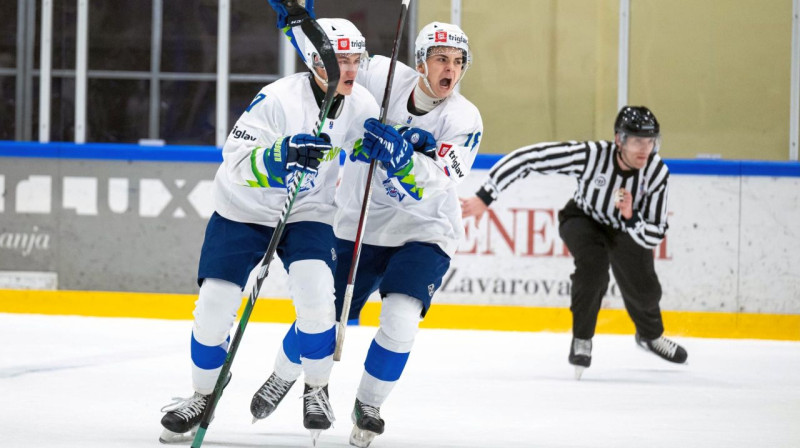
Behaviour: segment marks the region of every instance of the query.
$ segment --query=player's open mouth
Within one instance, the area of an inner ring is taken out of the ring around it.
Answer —
[[[443,78],[445,79],[440,80],[439,85],[442,87],[449,89],[452,83],[452,80],[448,78]]]
[[[348,86],[353,86],[354,82],[354,80],[347,80],[343,82],[345,83],[344,84]]]

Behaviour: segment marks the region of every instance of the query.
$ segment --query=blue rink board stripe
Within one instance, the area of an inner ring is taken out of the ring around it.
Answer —
[[[80,144],[57,142],[44,144],[33,142],[18,142],[0,141],[0,157],[22,157],[45,158],[101,160],[113,160],[167,162],[214,162],[219,164],[222,160],[221,149],[213,146],[146,146],[135,144],[90,143]]]
[[[214,146],[182,146],[176,145],[154,146],[144,146],[136,144],[94,143],[79,144],[58,142],[44,144],[33,142],[0,141],[0,157],[21,157],[102,160],[120,160],[133,161],[218,163],[222,161],[221,149]],[[671,173],[683,175],[754,176],[785,177],[800,177],[800,162],[792,162],[732,160],[680,159],[665,159]],[[498,154],[478,154],[473,166],[474,169],[489,169],[504,155]],[[343,153],[339,162],[345,161]]]
[[[781,177],[800,177],[800,162],[792,162],[733,160],[679,159],[664,159],[671,173],[683,175],[706,175],[729,176],[758,176]],[[494,154],[479,155],[478,155],[473,165],[473,169],[489,169],[504,155]]]

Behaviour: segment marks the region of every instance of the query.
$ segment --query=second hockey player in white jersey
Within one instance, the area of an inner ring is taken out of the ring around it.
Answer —
[[[439,288],[463,233],[460,208],[456,187],[469,173],[480,143],[483,127],[478,108],[454,90],[472,61],[466,34],[456,25],[434,22],[424,27],[415,41],[416,69],[400,64],[396,67],[386,125],[374,120],[367,120],[363,144],[356,147],[345,166],[343,179],[337,192],[335,228],[338,260],[335,278],[337,316],[348,320],[357,318],[371,293],[378,291],[383,299],[379,329],[368,351],[352,414],[354,425],[350,440],[353,445],[365,447],[385,429],[380,409],[404,370],[421,320],[429,309],[435,291]],[[274,372],[253,398],[251,410],[255,418],[264,418],[272,412],[300,374],[296,334],[290,329],[276,361]],[[347,284],[365,184],[371,157],[383,161],[373,178],[373,190],[349,316],[341,316],[343,298]],[[359,71],[358,79],[381,103],[390,63],[389,58],[374,56],[366,69]]]
[[[304,407],[304,424],[316,439],[320,431],[330,428],[333,417],[327,393],[335,339],[334,283],[333,274],[336,258],[333,225],[335,188],[339,172],[339,151],[345,148],[349,153],[365,132],[363,122],[378,113],[378,106],[371,94],[354,82],[365,48],[364,38],[353,24],[343,19],[320,19],[318,23],[332,43],[341,74],[332,106],[323,126],[324,133],[315,137],[321,106],[327,86],[324,67],[314,47],[307,43],[305,57],[311,71],[285,77],[263,88],[237,121],[223,148],[223,161],[215,177],[214,188],[215,211],[209,221],[202,249],[198,277],[200,292],[195,308],[191,342],[192,375],[194,395],[165,410],[161,442],[177,441],[198,425],[226,358],[230,331],[242,300],[242,292],[251,271],[263,257],[281,214],[293,176],[305,175],[276,252],[288,273],[288,284],[298,320],[292,330],[297,339],[298,361],[305,376]]]

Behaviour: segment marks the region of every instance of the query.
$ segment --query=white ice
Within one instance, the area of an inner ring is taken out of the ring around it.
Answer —
[[[743,447],[800,448],[800,342],[674,338],[689,351],[689,365],[672,365],[636,348],[633,336],[596,335],[592,365],[577,382],[567,361],[569,334],[473,331],[425,330],[421,331],[403,378],[381,410],[388,429],[372,443],[373,448],[600,447]],[[0,447],[158,447],[160,408],[174,397],[191,395],[188,351],[191,322],[155,320],[0,314]],[[233,365],[233,379],[221,400],[203,443],[203,447],[310,447],[310,438],[301,421],[300,388],[297,384],[273,416],[252,425],[248,407],[252,395],[268,375],[286,325],[250,323]],[[318,447],[347,447],[351,425],[349,417],[364,357],[375,328],[349,327],[342,361],[335,365],[330,390],[337,420],[333,429],[322,434]]]

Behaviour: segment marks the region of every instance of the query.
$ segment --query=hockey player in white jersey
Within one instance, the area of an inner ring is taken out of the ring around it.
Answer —
[[[415,41],[416,69],[397,63],[385,126],[376,120],[368,120],[363,144],[350,154],[336,198],[337,208],[335,223],[338,262],[335,278],[337,316],[348,320],[357,318],[371,293],[378,291],[383,298],[379,329],[367,353],[364,370],[351,416],[354,424],[350,439],[352,445],[365,447],[385,429],[380,409],[403,372],[421,320],[429,308],[463,233],[460,207],[455,187],[468,175],[478,149],[483,129],[478,108],[454,90],[472,61],[466,34],[456,25],[434,22],[424,27]],[[271,376],[253,397],[251,411],[256,418],[264,418],[272,412],[300,374],[295,332],[291,329],[285,339]],[[349,274],[370,156],[382,161],[373,178],[373,190],[349,315],[341,316],[343,298]],[[381,103],[390,63],[389,58],[375,55],[360,73],[357,78]]]
[[[310,132],[317,129],[321,103],[326,89],[325,71],[315,48],[307,42],[305,56],[311,72],[293,74],[264,87],[237,121],[223,148],[223,160],[214,180],[215,211],[208,224],[202,249],[198,277],[200,292],[195,306],[191,342],[192,375],[194,395],[164,410],[162,443],[186,439],[181,436],[197,427],[226,357],[230,331],[242,301],[242,293],[250,272],[263,257],[279,219],[293,175],[305,175],[276,251],[288,273],[288,284],[298,319],[294,328],[305,382],[303,423],[315,439],[321,430],[328,429],[334,419],[327,394],[335,341],[334,270],[336,258],[333,225],[335,191],[339,170],[339,152],[343,149],[349,152],[365,132],[363,122],[378,113],[378,105],[368,91],[354,82],[365,48],[365,39],[352,23],[343,19],[319,19],[319,24],[333,44],[341,74],[332,106],[318,138]]]

